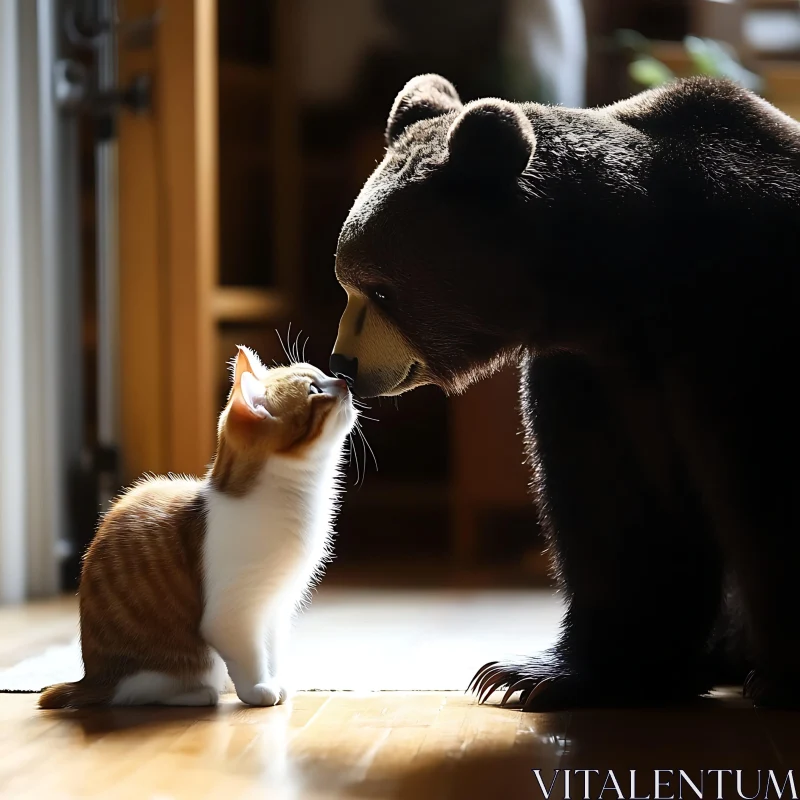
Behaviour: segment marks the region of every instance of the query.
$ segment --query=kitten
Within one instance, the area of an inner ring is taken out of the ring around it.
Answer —
[[[185,477],[145,478],[114,502],[84,558],[80,590],[81,643],[85,674],[81,681],[49,687],[39,698],[40,708],[143,704],[214,705],[226,683],[226,669],[242,702],[270,707],[287,699],[281,658],[291,619],[326,559],[338,491],[337,476],[344,443],[357,417],[347,384],[303,363],[267,370],[253,352],[241,346],[233,365],[232,389],[218,425],[218,448],[212,465],[203,480]]]

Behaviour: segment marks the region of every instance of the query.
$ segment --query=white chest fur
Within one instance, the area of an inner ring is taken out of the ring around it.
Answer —
[[[249,492],[243,498],[226,495],[209,487],[207,497],[206,537],[203,562],[206,603],[221,604],[225,593],[237,606],[244,601],[269,606],[289,604],[295,606],[302,598],[320,565],[327,556],[332,517],[337,496],[336,461],[316,465],[312,468],[284,459],[273,458],[264,468]]]
[[[201,634],[223,659],[241,700],[252,705],[273,705],[287,698],[286,677],[282,673],[283,655],[292,616],[304,598],[327,554],[337,493],[337,455],[311,464],[272,458],[247,494],[238,498],[207,488],[206,534],[203,561],[204,609]]]

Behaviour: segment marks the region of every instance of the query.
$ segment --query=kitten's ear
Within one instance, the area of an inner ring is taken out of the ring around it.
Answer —
[[[237,384],[234,389],[228,416],[229,420],[239,423],[250,423],[260,421],[274,420],[266,406],[266,393],[264,387],[254,376],[250,371],[244,371],[237,377]]]
[[[254,351],[244,346],[239,345],[237,354],[232,363],[232,384],[234,388],[240,384],[243,374],[250,373],[258,379],[263,379],[266,375],[267,370],[263,366],[259,358]]]

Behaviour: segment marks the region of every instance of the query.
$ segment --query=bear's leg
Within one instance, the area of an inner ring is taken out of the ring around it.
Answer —
[[[696,502],[688,492],[677,490],[677,498],[661,498],[637,450],[636,434],[609,397],[606,384],[585,359],[567,353],[528,360],[522,376],[522,400],[529,450],[543,521],[567,606],[560,640],[551,651],[523,662],[486,664],[471,683],[483,700],[496,689],[507,688],[504,703],[519,690],[526,711],[583,706],[641,705],[689,698],[711,689],[703,654],[721,603],[721,573],[718,551]],[[652,422],[644,409],[645,424],[666,424],[662,405],[654,404]]]
[[[785,372],[794,355],[778,352],[782,339],[777,336],[767,346],[750,353],[730,342],[707,355],[684,364],[670,377],[670,396],[677,434],[708,509],[721,545],[737,576],[754,666],[743,689],[758,705],[800,710],[800,591],[797,584],[800,565],[800,512],[797,505],[800,480],[796,450],[798,429],[795,393],[787,390]]]

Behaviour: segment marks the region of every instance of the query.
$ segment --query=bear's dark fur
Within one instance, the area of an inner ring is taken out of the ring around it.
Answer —
[[[728,82],[698,78],[681,81],[605,108],[578,110],[488,99],[465,105],[444,78],[428,75],[412,80],[398,97],[387,125],[387,155],[363,189],[343,229],[336,257],[339,282],[360,291],[421,357],[416,384],[409,376],[400,389],[426,382],[455,392],[510,359],[521,364],[521,403],[534,491],[567,607],[561,638],[552,651],[518,663],[489,664],[477,674],[475,684],[483,695],[504,687],[530,710],[686,700],[722,681],[747,679],[744,691],[761,705],[800,707],[800,541],[796,398],[790,384],[797,359],[797,266],[800,259],[800,125],[748,91]],[[356,392],[375,394],[388,391],[362,370],[354,375]]]

